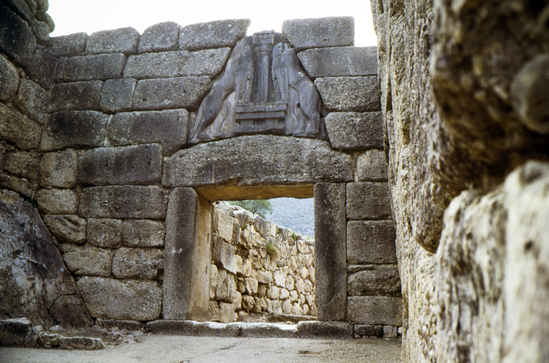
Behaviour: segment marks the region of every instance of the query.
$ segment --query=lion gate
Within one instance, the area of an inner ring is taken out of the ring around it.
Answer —
[[[53,38],[36,48],[43,60],[40,77],[20,81],[48,106],[39,122],[20,114],[17,93],[14,109],[1,104],[1,111],[15,114],[19,128],[32,128],[32,133],[21,132],[22,138],[7,131],[1,136],[10,145],[5,151],[3,187],[36,199],[41,216],[55,239],[91,317],[145,322],[159,319],[207,320],[212,242],[212,205],[214,201],[282,197],[315,198],[315,251],[317,320],[348,322],[356,335],[374,335],[373,330],[388,326],[393,333],[401,323],[401,299],[385,157],[383,150],[383,130],[377,76],[377,48],[353,48],[354,29],[353,18],[326,18],[285,21],[282,34],[268,31],[246,36],[249,20],[222,21],[181,27],[173,23],[157,24],[141,34],[130,28]],[[37,156],[38,175],[26,185],[12,162],[32,154]]]

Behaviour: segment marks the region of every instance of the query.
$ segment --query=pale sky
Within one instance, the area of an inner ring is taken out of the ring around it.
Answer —
[[[273,30],[280,32],[283,20],[337,16],[353,16],[355,20],[355,46],[367,46],[378,45],[373,27],[369,0],[338,0],[334,1],[310,0],[275,0],[271,1],[245,0],[222,1],[218,0],[151,0],[49,0],[49,14],[54,20],[56,27],[54,32],[50,34],[52,37],[80,32],[92,33],[97,31],[132,26],[141,33],[150,26],[164,21],[173,21],[183,26],[191,24],[217,20],[248,18],[252,20],[248,35],[258,31]]]

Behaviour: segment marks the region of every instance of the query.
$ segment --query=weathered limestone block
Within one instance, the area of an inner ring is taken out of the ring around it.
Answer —
[[[219,74],[226,63],[231,52],[231,48],[226,47],[217,49],[209,49],[191,52],[185,51],[173,51],[133,55],[129,57],[124,72],[124,77],[132,77],[137,79],[152,78],[164,78],[190,76],[206,76],[213,77]]]
[[[380,102],[380,95],[376,76],[359,76],[355,77],[332,77],[316,78],[315,84],[327,109],[331,111],[352,111],[356,112],[373,111],[380,111],[381,107]]]
[[[132,278],[141,279],[155,279],[158,275],[158,271],[164,268],[164,264],[163,251],[159,249],[125,248],[121,248],[116,251],[112,264],[112,272],[115,277],[121,279],[128,279]]]
[[[4,170],[11,174],[32,180],[38,180],[38,167],[41,157],[39,153],[35,152],[20,151],[11,152],[5,153],[4,158]]]
[[[347,225],[347,259],[350,264],[363,263],[373,263],[377,264],[384,263],[396,263],[395,230],[394,225],[392,221],[349,221]]]
[[[218,269],[217,279],[215,291],[215,300],[222,301],[228,301],[229,295],[228,285],[227,280],[228,280],[227,271],[222,269]]]
[[[72,190],[68,189],[42,189],[38,191],[37,198],[38,206],[41,211],[48,214],[55,214],[59,215],[72,214],[77,214],[78,208],[78,194]]]
[[[71,245],[62,245],[63,257],[68,269],[75,275],[97,276],[108,277],[111,275],[111,268],[113,259],[114,251],[110,250],[106,250],[94,247],[78,247]]]
[[[362,296],[352,296],[347,298],[347,321],[356,324],[383,325],[402,326],[402,299],[399,297]]]
[[[347,219],[387,219],[391,217],[391,203],[388,183],[377,183],[363,182],[361,183],[351,183],[347,184]]]
[[[284,288],[286,283],[286,274],[282,271],[278,270],[273,273],[273,281],[275,285],[279,287]]]
[[[217,236],[214,235],[212,249],[212,259],[217,265],[234,274],[238,273],[237,271],[236,247],[230,245]]]
[[[46,112],[46,104],[49,98],[49,94],[38,84],[32,81],[25,79],[21,79],[20,83],[14,103],[17,109],[24,114],[28,116],[41,125],[46,123],[48,116]]]
[[[44,154],[40,163],[40,184],[44,187],[73,188],[76,183],[77,177],[77,170],[78,158],[76,152],[72,150]]]
[[[89,54],[112,53],[123,53],[127,55],[136,53],[140,35],[134,28],[129,27],[112,30],[108,30],[96,32],[90,35],[87,40],[86,47],[86,53]]]
[[[11,100],[15,95],[17,91],[19,84],[19,75],[15,66],[5,58],[0,56],[0,74],[3,76],[0,79],[0,101],[5,102]]]
[[[121,218],[144,219],[161,219],[165,218],[168,199],[166,192],[155,186],[107,186],[103,187],[95,187],[85,188],[82,192],[80,198],[80,208],[79,213],[81,216],[97,218]]]
[[[353,336],[353,325],[345,322],[335,321],[300,321],[297,325],[298,334],[300,338],[310,339],[319,338],[336,338],[351,339]]]
[[[40,141],[41,131],[41,127],[29,118],[22,114],[0,103],[0,138],[8,142],[12,143],[20,149],[27,150],[35,148]]]
[[[59,61],[49,50],[40,46],[37,46],[29,64],[26,68],[27,76],[33,81],[37,83],[46,90],[50,90],[52,88],[54,81],[56,69]]]
[[[184,109],[180,110],[151,111],[145,112],[118,113],[110,120],[107,130],[110,142],[114,146],[149,143],[162,143],[162,155],[170,155],[181,148],[186,142],[188,127],[188,112]]]
[[[167,51],[178,49],[178,43],[179,33],[182,28],[179,24],[172,22],[163,22],[149,27],[144,31],[139,40],[138,49],[138,53]]]
[[[18,63],[23,65],[29,62],[34,52],[36,45],[36,40],[28,24],[4,4],[0,4],[0,23],[4,25],[0,30],[0,51],[6,54]]]
[[[367,112],[363,113],[351,112],[332,112],[326,118],[326,126],[332,148],[342,150],[350,150],[383,149],[383,121],[381,112]]]
[[[245,136],[197,145],[191,148],[179,151],[165,162],[162,184],[168,186],[176,186],[180,185],[193,186],[226,184],[234,181],[240,185],[257,185],[277,183],[312,183],[325,180],[336,181],[350,181],[353,177],[351,156],[333,151],[326,141],[312,139],[285,137],[270,135],[256,135],[254,136]]]
[[[217,233],[222,239],[229,243],[233,242],[234,226],[233,222],[234,218],[229,214],[229,212],[220,208],[214,208],[214,216],[213,223],[214,229]]]
[[[157,144],[142,145],[112,148],[113,147],[99,148],[86,151],[79,157],[78,166],[78,178],[79,182],[85,185],[146,185],[160,183],[162,164],[161,146]]]
[[[59,241],[68,243],[81,244],[86,243],[86,229],[87,225],[86,220],[74,215],[44,215],[43,218],[44,222],[50,231]]]
[[[100,107],[101,91],[103,82],[98,80],[93,81],[64,83],[55,84],[51,91],[48,107],[49,112],[77,110],[94,110],[99,111]]]
[[[366,181],[388,181],[388,167],[385,154],[382,150],[368,150],[359,156],[357,160],[357,174],[359,182]]]
[[[299,53],[298,58],[311,78],[322,77],[357,76],[364,76],[377,75],[377,47],[339,47],[335,48],[322,48],[310,49]]]
[[[47,48],[57,57],[69,57],[82,55],[84,53],[87,40],[88,36],[86,33],[82,32],[58,37],[53,37],[48,40],[46,44]]]
[[[145,220],[125,220],[123,224],[123,242],[126,247],[160,247],[164,245],[165,229],[164,225],[161,221]]]
[[[254,222],[254,217],[252,213],[246,210],[236,210],[234,213],[235,218],[237,219],[240,225],[241,226],[245,226]]]
[[[121,53],[116,53],[112,54],[104,54],[85,56],[70,57],[65,61],[62,79],[67,82],[97,80],[104,80],[122,77],[127,57]]]
[[[271,284],[272,280],[273,282],[273,277],[271,272],[267,271],[255,271],[257,272],[256,277],[259,283],[267,284]]]
[[[133,110],[155,110],[179,108],[197,109],[202,99],[210,89],[211,83],[208,77],[203,76],[201,77],[184,77],[161,79],[147,79],[138,81],[134,94],[132,105]]]
[[[198,196],[192,188],[175,188],[171,194],[166,217],[165,264],[163,283],[163,319],[206,319],[208,316],[210,288],[209,290],[210,276],[209,270],[211,263],[211,223],[212,217],[211,204],[204,199]]]
[[[59,112],[51,115],[44,130],[40,144],[40,149],[44,151],[48,151],[60,149],[68,147],[98,147],[103,145],[105,138],[105,127],[108,120],[108,116],[95,111],[67,111],[65,112]]]
[[[124,111],[130,111],[135,87],[137,82],[137,80],[130,78],[124,78],[120,79],[110,79],[105,81],[102,90],[100,103],[101,111],[109,113],[114,113]]]
[[[96,247],[111,248],[116,248],[120,247],[122,239],[122,220],[102,218],[100,219],[93,218],[89,218],[87,224],[87,240],[89,244]]]
[[[316,296],[318,309],[317,316],[318,320],[327,321],[345,320],[345,307],[347,302],[346,271],[346,227],[345,204],[345,184],[327,183],[317,183],[314,189],[315,207],[315,238]]]
[[[347,287],[349,295],[353,296],[374,295],[388,295],[386,294],[396,295],[400,294],[401,290],[400,280],[398,270],[396,266],[380,266],[370,269],[356,272],[348,275]]]
[[[228,20],[208,22],[189,25],[185,27],[180,31],[178,43],[180,49],[193,50],[207,49],[225,47],[233,47],[238,40],[246,36],[246,31],[250,24],[250,19],[242,19],[240,20]]]
[[[350,46],[354,45],[354,17],[327,17],[325,18],[319,18],[288,20],[284,21],[282,27],[282,32],[288,39],[296,50],[299,51],[310,48]]]
[[[26,316],[34,325],[51,326],[59,324],[66,328],[71,327],[85,327],[91,320],[84,306],[74,282],[69,272],[65,267],[59,251],[52,241],[51,236],[35,208],[14,192],[3,190],[0,194],[0,227],[2,231],[2,242],[0,246],[0,286],[2,290],[0,308],[0,316]]]
[[[8,189],[16,192],[30,198],[36,198],[36,190],[38,187],[38,185],[30,182],[26,179],[17,177],[6,173],[0,173],[0,187]]]
[[[162,299],[162,288],[158,282],[132,280],[120,281],[113,279],[86,276],[78,280],[77,284],[91,316],[95,318],[143,321],[154,320],[160,318]]]

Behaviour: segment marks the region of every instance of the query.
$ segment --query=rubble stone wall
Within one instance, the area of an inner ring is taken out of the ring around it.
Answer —
[[[226,270],[220,257],[227,246],[239,249],[249,225],[243,224],[239,239],[223,239],[222,228],[213,233],[211,228],[224,212],[212,208],[211,202],[227,199],[315,196],[316,230],[315,252],[319,247],[323,256],[312,259],[311,245],[302,240],[294,241],[277,231],[266,239],[280,239],[281,263],[292,266],[292,251],[303,253],[298,270],[291,269],[298,305],[287,274],[278,278],[272,261],[260,271],[272,273],[272,280],[243,275],[245,281],[234,280],[237,290],[253,291],[251,295],[241,292],[243,306],[263,293],[278,297],[283,312],[314,314],[315,303],[319,319],[345,321],[363,327],[357,335],[378,335],[383,326],[391,326],[387,334],[396,334],[401,312],[389,194],[384,155],[375,47],[353,48],[353,18],[305,19],[285,22],[283,31],[324,102],[327,139],[313,139],[279,135],[249,135],[192,145],[186,141],[201,102],[223,71],[236,42],[245,36],[249,20],[229,20],[182,27],[171,22],[154,25],[141,34],[130,28],[48,38],[54,22],[46,15],[47,1],[0,1],[0,186],[27,199],[21,202],[32,210],[36,205],[54,250],[66,271],[62,293],[71,297],[64,300],[48,294],[45,304],[65,302],[73,308],[74,321],[84,324],[92,318],[146,321],[162,318],[184,319],[199,315],[209,299],[197,298],[207,287],[216,267],[220,278]],[[6,303],[5,318],[21,318],[21,310],[8,310],[20,303]],[[68,323],[71,318],[58,316],[39,324]],[[252,257],[262,256],[263,250],[246,242]],[[197,255],[204,268],[191,269]],[[279,311],[278,302],[260,309]],[[189,250],[175,249],[171,246],[188,243]],[[183,275],[194,280],[173,281]],[[316,278],[315,298],[312,293],[314,274]],[[261,226],[253,227],[262,236]],[[319,286],[319,267],[323,283]],[[249,265],[243,257],[242,268]]]

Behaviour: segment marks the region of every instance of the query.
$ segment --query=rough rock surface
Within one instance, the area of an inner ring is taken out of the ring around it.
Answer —
[[[14,192],[3,190],[0,194],[0,229],[3,237],[0,246],[0,287],[3,292],[0,296],[0,318],[4,319],[24,316],[30,319],[35,325],[51,326],[59,324],[66,327],[83,327],[90,323],[90,319],[76,286],[68,271],[64,266],[63,261],[36,209]]]

